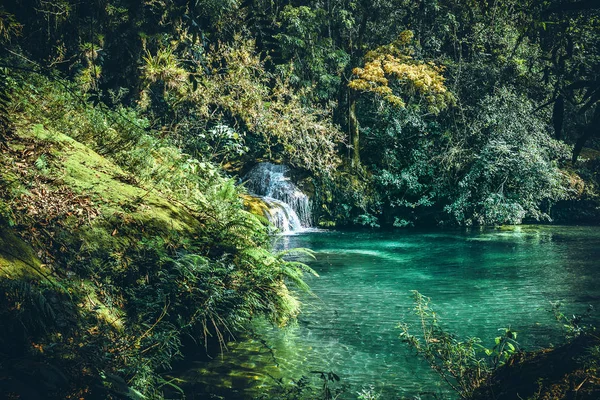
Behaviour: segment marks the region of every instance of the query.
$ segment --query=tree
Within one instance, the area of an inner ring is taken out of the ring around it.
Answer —
[[[558,166],[558,162],[566,160],[568,148],[552,139],[545,128],[543,120],[533,115],[531,102],[506,88],[502,88],[482,101],[477,117],[473,120],[470,135],[473,139],[470,147],[471,161],[465,164],[462,179],[459,181],[451,202],[445,209],[458,223],[466,225],[487,225],[520,224],[525,217],[537,220],[549,220],[548,210],[540,208],[544,201],[555,201],[568,197],[569,189],[566,177]]]
[[[543,82],[551,88],[549,99],[542,107],[552,105],[552,121],[557,139],[575,142],[571,161],[575,163],[583,147],[592,138],[600,135],[600,59],[597,54],[600,47],[600,6],[594,1],[565,2],[560,0],[554,0],[549,2],[536,1],[532,3],[534,12],[530,12],[527,18],[521,27],[524,36],[538,44],[543,56],[538,58],[540,75]]]
[[[378,47],[364,55],[365,63],[363,67],[358,67],[353,70],[355,77],[349,84],[350,89],[363,93],[370,93],[374,94],[392,106],[402,108],[409,107],[419,109],[424,108],[423,113],[436,115],[451,104],[455,100],[453,96],[444,85],[443,68],[432,63],[414,60],[411,44],[414,34],[410,31],[403,31],[395,41],[387,45]],[[359,165],[360,161],[358,133],[355,133],[353,139],[353,165]],[[356,111],[351,109],[351,118],[357,117],[352,113]],[[357,130],[358,126],[356,122],[352,129]]]

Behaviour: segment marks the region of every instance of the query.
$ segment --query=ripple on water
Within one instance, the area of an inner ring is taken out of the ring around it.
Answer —
[[[420,392],[446,392],[446,388],[428,367],[400,341],[397,325],[402,320],[417,327],[410,291],[415,290],[431,297],[443,325],[461,337],[480,336],[490,347],[501,328],[510,326],[520,332],[519,338],[526,349],[534,349],[558,339],[561,331],[548,311],[550,301],[563,300],[569,312],[583,312],[589,303],[600,308],[600,275],[597,270],[600,253],[600,230],[596,228],[530,226],[491,231],[393,232],[358,233],[346,232],[307,233],[285,238],[284,247],[308,247],[317,251],[317,259],[308,263],[320,274],[320,278],[306,277],[316,296],[301,295],[304,308],[296,324],[282,330],[257,322],[256,328],[269,347],[254,340],[231,344],[231,352],[188,375],[189,379],[235,388],[238,398],[251,398],[254,394],[263,393],[279,379],[287,383],[315,370],[333,371],[352,387],[346,398],[352,399],[360,388],[373,384],[386,398],[411,397]]]

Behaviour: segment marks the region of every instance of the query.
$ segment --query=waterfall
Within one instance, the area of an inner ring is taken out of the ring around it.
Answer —
[[[302,192],[288,177],[289,167],[270,163],[259,163],[245,176],[246,186],[249,192],[260,197],[269,207],[269,211],[266,217],[278,228],[283,232],[297,231],[311,227],[312,223],[310,201],[307,195]]]

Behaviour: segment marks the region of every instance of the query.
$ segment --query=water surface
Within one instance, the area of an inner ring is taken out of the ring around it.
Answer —
[[[306,277],[314,295],[302,295],[303,311],[296,323],[284,330],[257,323],[259,337],[265,340],[247,339],[230,345],[230,352],[208,364],[200,364],[186,373],[186,379],[207,382],[228,390],[226,398],[248,399],[265,392],[278,381],[288,383],[315,370],[334,371],[349,388],[345,398],[353,399],[361,388],[372,385],[386,398],[412,398],[421,392],[447,393],[447,389],[434,374],[399,338],[398,322],[407,322],[417,327],[410,290],[416,290],[431,298],[444,326],[461,337],[478,336],[491,348],[499,328],[510,327],[519,332],[519,340],[527,351],[560,342],[564,334],[550,312],[550,302],[560,300],[569,313],[583,313],[589,306],[600,307],[600,228],[591,227],[521,226],[494,230],[365,232],[314,232],[279,238],[279,248],[306,247],[315,250],[317,259],[308,263],[321,277]]]

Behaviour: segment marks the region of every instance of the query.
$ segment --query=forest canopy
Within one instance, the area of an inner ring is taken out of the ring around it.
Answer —
[[[2,6],[0,29],[8,71],[12,67],[28,68],[74,80],[87,99],[114,107],[134,107],[148,118],[151,128],[162,131],[187,153],[239,170],[259,159],[287,163],[314,177],[314,190],[321,205],[315,208],[323,224],[382,224],[411,225],[424,223],[495,224],[552,218],[551,205],[559,202],[568,208],[574,200],[593,201],[596,184],[591,157],[598,136],[600,91],[598,49],[598,7],[591,2],[570,0],[538,1],[423,1],[387,0],[374,2],[325,0],[311,1],[108,1],[92,2],[19,0]],[[493,137],[495,130],[482,127],[483,118],[495,119],[499,109],[485,106],[509,97],[520,96],[519,107],[526,107],[517,125],[536,125],[535,130],[523,129],[521,143]],[[470,187],[483,181],[474,178],[474,168],[495,169],[512,157],[538,160],[499,174],[486,190]],[[549,170],[544,190],[523,184],[515,195],[501,182],[521,182],[512,172],[535,176],[536,171]],[[488,146],[505,146],[508,152],[503,158]]]

